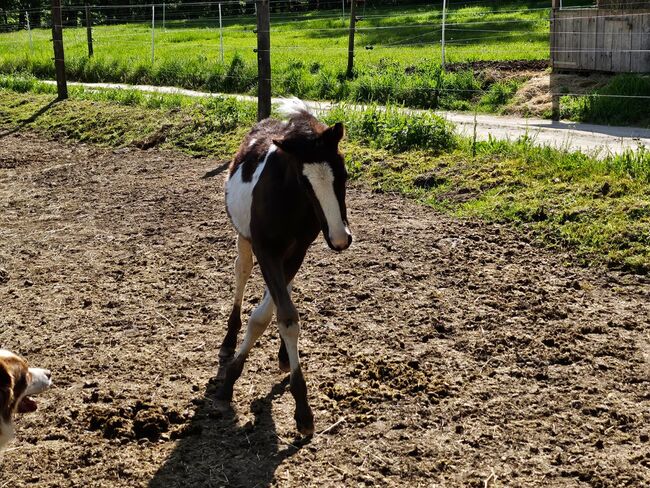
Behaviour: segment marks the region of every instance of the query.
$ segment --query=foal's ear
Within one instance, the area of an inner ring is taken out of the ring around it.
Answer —
[[[284,138],[286,139],[273,139],[273,144],[284,151],[291,154],[291,153],[295,153],[297,148],[295,142],[289,139]]]
[[[343,124],[338,122],[332,126],[328,127],[323,133],[323,137],[325,141],[331,144],[337,145],[343,137],[345,132]]]

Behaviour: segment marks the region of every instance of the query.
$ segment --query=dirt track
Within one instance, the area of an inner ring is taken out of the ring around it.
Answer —
[[[111,150],[41,140],[28,134],[0,138],[0,345],[24,354],[33,364],[53,369],[56,388],[40,398],[40,411],[17,420],[18,438],[0,458],[0,487],[40,486],[360,486],[646,486],[650,484],[650,286],[641,279],[569,266],[570,257],[540,249],[506,228],[454,220],[394,196],[372,194],[358,186],[349,191],[349,208],[356,243],[342,255],[331,254],[321,239],[314,245],[298,278],[295,294],[303,325],[301,350],[318,432],[334,427],[302,446],[295,446],[291,397],[275,362],[279,338],[273,326],[256,347],[236,389],[233,415],[221,413],[212,403],[218,348],[230,307],[234,237],[223,210],[222,177],[201,178],[220,163],[163,151]],[[257,272],[248,290],[245,315],[260,298],[262,286]]]

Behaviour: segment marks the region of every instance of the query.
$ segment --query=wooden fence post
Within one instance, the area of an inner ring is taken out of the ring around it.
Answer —
[[[560,0],[552,0],[551,16],[550,21],[550,53],[551,71],[549,85],[549,89],[551,93],[552,103],[552,110],[551,119],[554,121],[560,121],[560,99],[559,88],[555,82],[557,74],[555,72],[555,58],[557,55],[557,29],[556,16],[560,6]]]
[[[348,60],[346,75],[349,79],[353,77],[354,59],[354,40],[356,24],[356,0],[351,0],[350,5],[350,18],[349,37]]]
[[[67,99],[68,95],[65,70],[64,51],[62,32],[62,23],[61,0],[52,0],[52,28],[55,69],[56,70],[57,90],[59,100]]]
[[[258,120],[264,119],[270,116],[271,112],[271,73],[270,50],[270,21],[269,0],[256,0],[257,26],[257,49],[258,71]]]
[[[93,56],[93,50],[92,29],[90,12],[90,8],[87,3],[85,6],[85,17],[87,33],[88,54],[89,58]]]

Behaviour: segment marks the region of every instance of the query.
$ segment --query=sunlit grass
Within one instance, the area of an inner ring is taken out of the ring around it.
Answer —
[[[417,106],[431,106],[429,102],[412,104],[412,100],[427,99],[439,80],[437,67],[441,60],[441,11],[432,8],[402,7],[398,9],[368,9],[367,16],[357,25],[355,61],[356,79],[351,81],[345,78],[348,43],[348,20],[337,11],[272,15],[271,50],[273,94],[290,94],[309,98],[375,101],[395,101]],[[224,18],[224,63],[221,59],[218,20],[167,21],[163,29],[159,18],[153,34],[154,46],[152,63],[152,33],[150,23],[94,26],[93,31],[95,57],[88,59],[85,27],[64,27],[64,42],[69,79],[80,81],[170,85],[213,91],[254,93],[257,84],[255,18],[250,16]],[[487,60],[548,59],[548,9],[528,9],[529,5],[503,4],[494,7],[472,6],[451,9],[447,18],[446,51],[447,62]],[[0,73],[28,72],[40,78],[54,78],[50,30],[46,29],[33,29],[33,50],[26,31],[0,34]],[[376,87],[376,78],[383,73],[386,86]]]

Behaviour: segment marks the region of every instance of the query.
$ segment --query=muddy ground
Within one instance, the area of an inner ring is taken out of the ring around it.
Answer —
[[[544,250],[507,227],[455,220],[397,196],[374,194],[357,185],[348,194],[355,241],[348,251],[337,256],[319,239],[313,246],[294,289],[302,320],[301,354],[319,434],[308,442],[295,438],[292,401],[285,375],[277,369],[278,333],[273,325],[255,348],[235,392],[232,412],[223,412],[213,404],[218,347],[223,336],[233,288],[234,235],[225,216],[222,193],[223,173],[203,178],[221,163],[158,150],[123,149],[114,151],[81,144],[49,142],[25,133],[0,138],[0,345],[21,353],[35,365],[52,368],[56,387],[40,397],[40,411],[17,419],[17,438],[0,457],[0,487],[353,486],[596,486],[648,486],[650,482],[650,287],[648,279],[571,266],[571,255]],[[247,292],[245,315],[258,302],[263,288],[257,272]]]

